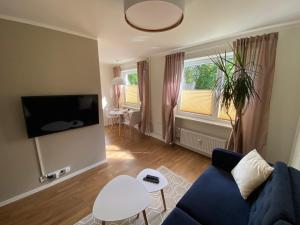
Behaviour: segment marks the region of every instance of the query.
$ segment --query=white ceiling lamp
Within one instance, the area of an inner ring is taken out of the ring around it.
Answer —
[[[172,29],[180,25],[183,20],[184,16],[184,12],[185,0],[124,0],[124,7],[125,19],[128,24],[136,29],[143,31],[150,32],[160,32]]]

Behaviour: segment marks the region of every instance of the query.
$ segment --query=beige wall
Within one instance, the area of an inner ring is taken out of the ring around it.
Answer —
[[[100,64],[100,75],[101,83],[102,101],[102,105],[103,111],[104,109],[104,107],[111,105],[112,105],[112,84],[111,84],[113,77],[113,65],[109,64]],[[104,110],[103,115],[104,123],[105,126],[108,125],[108,122]]]
[[[164,73],[165,57],[163,56],[158,56],[154,57],[150,57],[150,80],[151,102],[152,119],[153,127],[153,135],[159,138],[163,137],[162,136],[162,95],[163,83]]]
[[[283,27],[275,29],[270,29],[250,34],[252,35],[279,31],[279,38],[277,52],[276,68],[271,103],[270,122],[268,139],[267,144],[267,160],[273,162],[278,160],[288,162],[296,129],[297,120],[300,113],[300,106],[299,102],[300,90],[299,86],[300,82],[300,64],[299,58],[300,46],[299,42],[300,38],[300,27],[297,25],[293,27]],[[161,137],[162,131],[161,110],[162,98],[162,87],[164,72],[165,55],[150,56],[150,65],[151,95],[153,126],[154,128],[153,135],[157,137]],[[176,118],[176,125],[182,127],[202,132],[207,134],[216,136],[222,138],[227,138],[230,133],[230,129],[188,120]],[[218,41],[182,50],[186,52],[186,58],[200,57],[210,55],[228,48],[228,43],[232,43],[235,38],[232,38],[224,40]]]
[[[94,94],[98,94],[101,101],[101,90],[100,86],[97,41],[25,24],[0,20],[0,183],[0,202],[40,186],[39,179],[40,174],[33,139],[28,139],[26,133],[20,98],[21,96],[32,95]],[[104,135],[102,113],[100,109],[100,124],[87,127],[44,136],[39,138],[41,149],[43,155],[46,171],[49,172],[65,166],[71,166],[71,172],[87,167],[105,159]]]
[[[299,96],[300,98],[300,59],[299,54],[300,50],[300,46],[299,42],[300,38],[300,27],[294,27],[296,28],[285,29],[279,32],[279,39],[277,49],[277,54],[272,96],[271,103],[271,107],[269,131],[267,146],[267,158],[273,162],[279,160],[286,162],[289,160],[295,134],[298,118],[300,111]]]
[[[298,123],[296,133],[294,139],[293,147],[290,158],[290,165],[300,170],[300,118],[299,116]]]

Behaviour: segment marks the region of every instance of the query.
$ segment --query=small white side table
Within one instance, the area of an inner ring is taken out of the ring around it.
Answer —
[[[145,210],[149,204],[149,197],[147,192],[144,186],[138,181],[134,178],[126,175],[122,175],[116,177],[107,184],[103,188],[98,195],[95,201],[93,208],[93,213],[94,217],[101,220],[103,225],[105,225],[105,221],[114,221],[126,219],[139,214],[142,211],[144,219],[146,225],[148,225],[147,217]]]
[[[137,180],[139,180],[145,187],[149,194],[150,193],[160,191],[161,193],[163,203],[165,212],[167,210],[166,205],[163,188],[165,188],[168,184],[168,182],[164,175],[162,175],[159,171],[152,169],[148,168],[143,170],[137,175]],[[146,175],[150,175],[159,177],[159,183],[157,184],[149,182],[144,181],[143,179]]]

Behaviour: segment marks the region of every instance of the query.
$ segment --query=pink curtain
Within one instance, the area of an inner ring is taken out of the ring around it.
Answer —
[[[252,65],[249,69],[258,71],[254,78],[255,88],[260,98],[255,98],[245,110],[244,108],[244,114],[241,120],[239,119],[235,127],[238,134],[238,140],[235,144],[232,137],[230,138],[228,148],[245,154],[255,148],[259,151],[261,155],[265,155],[268,128],[270,104],[275,67],[276,52],[278,37],[278,32],[265,35],[239,39],[234,42],[234,51],[239,52],[247,64]]]
[[[140,107],[141,118],[141,122],[139,128],[140,128],[140,132],[145,134],[145,133],[149,134],[152,130],[151,114],[150,97],[149,76],[149,66],[147,61],[142,61],[137,63],[138,84],[139,90],[139,96],[141,104]]]
[[[163,136],[166,143],[170,144],[174,142],[174,125],[175,119],[174,114],[174,110],[177,105],[180,87],[181,80],[184,68],[184,53],[182,52],[166,56],[165,66],[164,79],[163,88],[162,111]]]
[[[121,91],[121,89],[120,85],[114,85],[113,88],[113,103],[114,107],[119,107],[119,103]],[[113,67],[113,76],[116,77],[120,77],[121,75],[121,68],[120,66],[117,66]]]

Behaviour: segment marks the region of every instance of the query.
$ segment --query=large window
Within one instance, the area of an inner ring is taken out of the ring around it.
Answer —
[[[182,81],[179,105],[179,112],[188,116],[198,116],[204,118],[211,119],[215,119],[228,120],[229,118],[225,110],[221,108],[219,101],[216,96],[214,89],[217,80],[221,82],[222,80],[222,73],[218,70],[217,66],[212,63],[210,57],[199,58],[185,61],[184,69],[184,73]],[[235,111],[233,106],[229,111],[230,116],[233,118],[235,117]]]
[[[139,98],[138,85],[138,78],[136,69],[132,69],[134,70],[130,70],[122,71],[122,74],[126,82],[126,84],[124,90],[124,98],[125,104],[132,105],[138,105],[140,102]]]

